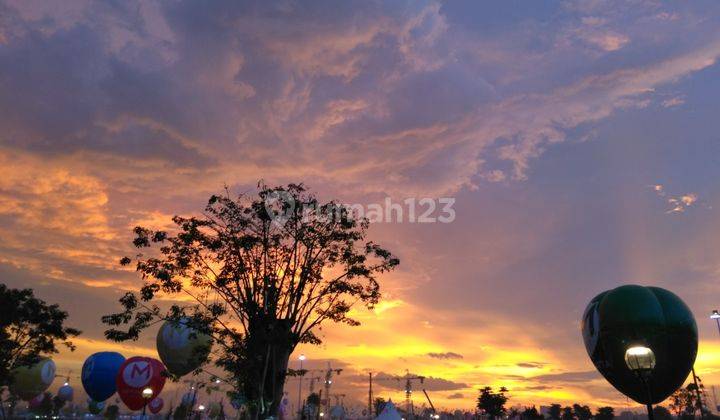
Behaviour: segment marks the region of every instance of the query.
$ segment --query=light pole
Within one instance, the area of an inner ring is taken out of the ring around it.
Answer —
[[[718,328],[718,332],[720,333],[720,312],[717,310],[713,310],[710,316],[710,318],[715,320]]]
[[[630,347],[626,350],[625,357],[626,364],[629,369],[636,374],[646,389],[648,401],[646,405],[648,413],[648,420],[654,420],[654,416],[652,404],[652,394],[649,382],[652,370],[654,369],[656,362],[655,356],[652,350],[648,347],[638,345]]]
[[[300,363],[300,375],[299,379],[298,402],[298,411],[299,417],[297,418],[301,419],[303,410],[302,403],[302,381],[304,376],[303,367],[303,361],[306,360],[306,356],[304,354],[300,354],[298,358]]]
[[[146,409],[148,402],[152,397],[154,393],[153,389],[149,387],[147,387],[142,390],[142,396],[144,401],[142,414],[143,418],[145,417],[146,413]]]

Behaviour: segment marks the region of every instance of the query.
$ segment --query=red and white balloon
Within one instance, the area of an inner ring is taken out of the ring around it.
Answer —
[[[165,367],[159,360],[146,357],[140,357],[136,356],[128,359],[121,365],[116,378],[117,390],[119,396],[128,408],[132,410],[141,410],[147,401],[143,396],[143,390],[149,388],[153,391],[152,395],[155,396],[159,395],[165,384],[166,378],[163,374]]]

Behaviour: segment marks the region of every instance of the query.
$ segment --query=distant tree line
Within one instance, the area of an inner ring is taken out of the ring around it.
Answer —
[[[541,419],[556,420],[612,420],[615,416],[614,408],[609,406],[599,407],[594,414],[588,405],[575,404],[568,406],[563,406],[559,404],[551,404],[545,414],[540,413],[534,405],[521,410],[516,408],[507,408],[506,404],[510,397],[508,389],[502,386],[495,392],[492,387],[487,386],[481,389],[477,401],[477,409],[483,414],[494,420],[505,416],[527,420]],[[673,412],[679,420],[689,420],[695,418],[695,413],[701,405],[698,400],[698,391],[692,383],[680,389],[670,397],[669,409],[659,405],[653,408],[655,420],[670,420],[674,419]],[[703,417],[707,419],[716,419],[720,418],[709,413],[705,412]]]

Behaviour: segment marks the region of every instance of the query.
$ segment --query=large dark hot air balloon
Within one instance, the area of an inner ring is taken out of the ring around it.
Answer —
[[[682,385],[692,368],[697,354],[698,334],[695,319],[686,304],[674,294],[662,288],[626,285],[602,293],[591,300],[583,315],[582,333],[586,349],[597,370],[618,390],[632,399],[643,404],[653,404],[664,400]],[[630,347],[650,348],[655,357],[654,367],[642,376],[627,367],[626,353]]]
[[[128,359],[124,362],[120,368],[116,378],[117,392],[123,402],[130,410],[139,410],[143,408],[147,402],[143,396],[143,390],[148,387],[153,391],[152,395],[155,396],[159,395],[165,384],[166,378],[163,374],[165,367],[160,361],[152,358],[135,356]]]
[[[210,351],[211,343],[211,339],[208,335],[201,333],[194,329],[188,326],[189,319],[183,318],[177,321],[166,321],[161,327],[158,332],[156,341],[158,354],[170,373],[176,376],[182,376],[187,374],[198,368],[207,358]]]

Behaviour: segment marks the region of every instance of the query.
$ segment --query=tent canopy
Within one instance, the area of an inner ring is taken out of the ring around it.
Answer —
[[[376,418],[376,420],[400,420],[402,419],[391,399],[385,405],[384,409],[382,411]]]

